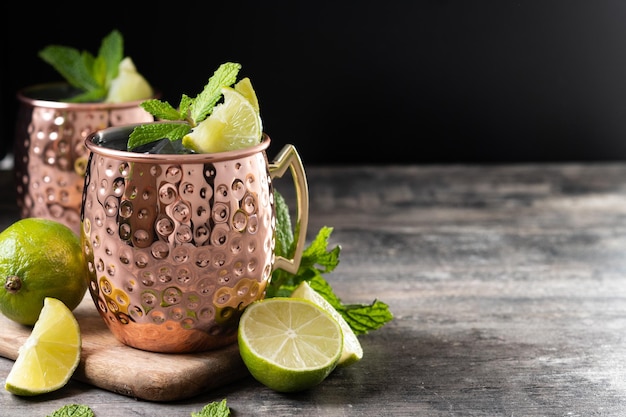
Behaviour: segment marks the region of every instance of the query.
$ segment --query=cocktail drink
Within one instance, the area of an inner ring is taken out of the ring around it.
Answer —
[[[102,87],[101,94],[108,92],[107,96],[97,95],[93,90],[89,93],[69,82],[50,83],[30,86],[17,92],[18,108],[14,141],[15,179],[18,205],[21,217],[39,217],[55,220],[68,226],[78,234],[80,230],[80,209],[85,168],[88,153],[83,143],[89,133],[106,127],[153,121],[155,117],[139,106],[142,101],[155,95],[152,89],[137,72],[130,58],[121,59],[121,35],[114,30],[103,42],[104,49],[118,51],[119,59],[109,71],[118,77],[110,79],[107,85]],[[44,50],[51,59],[60,56],[68,61],[82,61],[82,55],[66,47],[54,46]]]
[[[300,227],[306,227],[308,204],[304,171],[295,149],[288,144],[274,163],[269,163],[265,153],[271,141],[266,135],[259,145],[236,151],[200,154],[151,154],[115,150],[115,143],[126,143],[130,127],[105,129],[90,136],[86,143],[92,154],[85,178],[82,231],[83,244],[91,276],[89,290],[99,312],[115,336],[125,344],[145,350],[164,352],[192,352],[216,348],[235,342],[239,315],[248,304],[263,297],[266,285],[275,267],[285,268],[295,274],[299,261],[274,257],[276,217],[273,201],[272,179],[290,168],[294,170],[299,199]]]
[[[259,135],[254,144],[236,145],[234,149],[200,152],[181,146],[181,141],[166,138],[129,149],[130,137],[140,128],[150,131],[180,127],[193,136],[183,123],[154,122],[144,124],[107,128],[90,134],[85,143],[90,153],[83,192],[81,238],[90,273],[89,290],[98,311],[116,338],[126,345],[155,352],[198,352],[226,346],[236,341],[239,317],[247,305],[264,297],[266,287],[273,271],[278,268],[295,273],[299,267],[308,221],[308,190],[303,166],[294,145],[286,145],[270,163],[266,154],[271,139],[255,125],[253,136]],[[293,259],[275,256],[276,215],[273,180],[290,170],[296,192],[299,234]],[[242,94],[226,89],[224,107],[213,112],[214,117],[231,104],[229,93],[242,98]],[[238,123],[221,118],[222,125],[216,138],[225,139],[222,133]],[[247,135],[240,129],[236,141]],[[247,106],[251,102],[247,99],[236,105]],[[245,113],[238,108],[234,115]]]
[[[139,106],[140,101],[117,103],[69,103],[60,100],[67,96],[70,87],[66,84],[46,84],[26,88],[18,93],[19,109],[16,125],[16,134],[14,148],[15,166],[14,170],[18,205],[21,217],[41,217],[58,221],[68,226],[78,234],[80,230],[80,209],[85,169],[88,153],[84,145],[84,141],[89,133],[106,127],[153,121],[154,117]]]

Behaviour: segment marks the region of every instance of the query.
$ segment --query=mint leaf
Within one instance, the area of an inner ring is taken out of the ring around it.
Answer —
[[[86,92],[81,94],[78,94],[69,99],[64,101],[77,103],[79,102],[83,103],[88,102],[96,102],[101,100],[107,94],[106,89],[102,88],[97,88]]]
[[[266,294],[268,298],[279,296],[289,296],[302,281],[309,280],[319,274],[331,272],[339,262],[340,245],[328,251],[328,241],[333,229],[329,227],[323,227],[312,242],[303,251],[298,271],[295,275],[286,271],[278,269],[273,272],[270,282],[266,289]],[[294,234],[288,207],[284,199],[278,190],[274,189],[275,203],[275,208],[277,215],[276,221],[275,254],[288,258],[292,258],[295,252],[296,238],[298,231]]]
[[[47,417],[94,417],[95,415],[91,408],[85,405],[73,404],[69,404],[63,406],[57,410]]]
[[[312,269],[320,273],[328,273],[333,271],[339,262],[340,246],[337,246],[331,250],[328,250],[328,241],[333,230],[333,227],[324,226],[319,231],[315,238],[303,252],[302,258],[300,266],[300,270]]]
[[[97,57],[88,51],[80,51],[75,48],[59,45],[50,45],[38,52],[39,57],[53,67],[71,85],[82,92],[64,101],[71,102],[93,102],[98,101],[106,97],[112,80],[118,75],[119,65],[123,58],[123,37],[119,31],[113,30],[102,40]]]
[[[183,94],[181,98],[179,106],[179,110],[181,114],[181,118],[185,116],[189,113],[191,105],[192,105],[194,100],[190,97],[184,94]]]
[[[98,60],[102,60],[102,67],[94,68],[94,75],[99,81],[101,86],[103,86],[108,90],[112,80],[117,77],[119,70],[119,65],[123,58],[124,44],[123,38],[120,32],[116,30],[112,30],[102,41],[98,53]]]
[[[143,102],[139,105],[157,119],[182,122],[179,127],[174,128],[158,127],[148,127],[140,126],[134,129],[129,136],[127,149],[131,150],[137,147],[160,139],[167,138],[171,141],[180,140],[194,127],[209,115],[222,96],[221,88],[235,83],[241,64],[229,62],[220,65],[209,79],[202,92],[193,99],[183,93],[178,111],[168,102],[155,99],[150,99]]]
[[[202,408],[200,412],[192,412],[190,417],[229,417],[231,414],[229,407],[227,405],[226,399],[221,400],[223,401],[217,402],[213,402],[206,405]]]
[[[354,304],[342,305],[340,308],[336,307],[356,335],[364,334],[377,329],[393,319],[393,316],[387,304],[379,300],[375,300],[370,304]]]
[[[76,49],[64,46],[54,45],[46,47],[38,53],[39,57],[52,66],[64,77],[69,84],[79,89],[87,91],[97,89],[99,85],[92,75],[91,68],[93,59],[84,58],[80,52]],[[85,62],[91,62],[89,67],[85,66]]]
[[[176,121],[180,120],[184,120],[184,113],[175,109],[169,102],[161,101],[157,99],[148,99],[150,100],[143,101],[140,105],[141,107],[156,118],[158,119]]]
[[[376,300],[370,304],[343,304],[339,298],[334,293],[330,285],[319,275],[307,281],[311,288],[324,297],[343,317],[356,335],[364,334],[377,329],[393,319],[393,315],[389,310],[388,305],[380,301]]]
[[[289,209],[282,195],[276,190],[274,190],[274,197],[276,217],[276,224],[277,224],[275,236],[275,254],[289,258],[293,255],[294,236],[291,224]]]
[[[235,83],[237,75],[242,66],[237,63],[228,62],[219,66],[218,68],[210,78],[203,90],[193,101],[190,108],[190,116],[194,124],[197,124],[205,119],[207,115],[211,113],[213,108],[221,97],[221,87],[230,86]]]
[[[183,138],[191,129],[189,125],[185,123],[179,123],[174,122],[170,123],[163,123],[147,124],[136,126],[130,134],[126,149],[131,150],[138,147],[155,141],[160,139],[167,138],[171,141],[179,140]]]

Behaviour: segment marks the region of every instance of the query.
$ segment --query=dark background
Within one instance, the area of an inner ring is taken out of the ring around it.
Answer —
[[[125,54],[132,57],[139,71],[175,106],[182,92],[195,97],[220,63],[233,60],[244,65],[240,76],[250,76],[260,101],[264,130],[274,139],[269,155],[286,143],[294,143],[306,164],[367,163],[492,163],[497,162],[626,160],[626,0],[448,1],[389,0],[341,2],[267,2],[170,2],[162,8],[153,3],[141,12],[141,3],[112,1],[74,4],[15,2],[3,16],[4,25],[2,95],[2,140],[5,145],[12,140],[16,108],[15,91],[30,84],[60,80],[60,76],[36,55],[41,48],[54,43],[97,52],[101,39],[115,27],[125,36]]]

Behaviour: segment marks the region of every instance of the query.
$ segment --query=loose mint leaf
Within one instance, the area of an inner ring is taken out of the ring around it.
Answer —
[[[230,86],[235,83],[238,73],[242,66],[237,63],[228,62],[221,65],[210,78],[203,90],[193,101],[190,107],[190,116],[195,126],[205,119],[207,115],[211,113],[216,104],[221,97],[221,87]]]
[[[376,300],[370,304],[351,304],[345,305],[334,293],[330,285],[323,279],[321,275],[317,275],[308,281],[311,288],[324,297],[343,317],[356,335],[364,334],[377,329],[393,319],[393,315],[389,310],[388,305],[380,301]]]
[[[131,150],[138,147],[155,141],[160,139],[167,138],[171,141],[180,140],[191,130],[190,126],[186,123],[157,123],[153,124],[144,124],[135,127],[129,138],[127,146],[128,150]]]
[[[179,111],[174,108],[170,103],[165,101],[161,101],[157,99],[148,99],[140,104],[141,107],[156,118],[158,119],[165,120],[178,121],[184,119],[184,115]]]
[[[190,417],[229,417],[231,414],[229,407],[228,408],[226,399],[221,400],[223,401],[217,402],[213,402],[206,405],[198,412],[192,412]]]
[[[388,305],[381,301],[376,300],[371,304],[354,304],[342,305],[342,308],[338,310],[354,332],[356,334],[364,334],[377,329],[393,319],[393,316],[389,309]]]
[[[89,406],[76,404],[69,404],[63,406],[57,410],[47,417],[94,417],[95,415],[91,408]]]

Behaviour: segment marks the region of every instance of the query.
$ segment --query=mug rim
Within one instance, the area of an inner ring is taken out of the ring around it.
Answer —
[[[128,136],[135,127],[151,123],[137,123],[119,126],[109,127],[92,132],[86,138],[84,142],[86,147],[91,153],[123,161],[150,163],[210,163],[247,157],[265,151],[269,147],[271,140],[269,136],[264,131],[262,134],[262,139],[259,144],[242,149],[212,153],[168,154],[158,154],[142,153],[105,147],[98,143],[103,140],[103,135],[115,135]],[[165,123],[173,123],[171,122],[152,122],[152,124]]]
[[[101,101],[87,102],[77,102],[79,103],[60,101],[65,97],[72,93],[79,93],[80,91],[76,89],[66,82],[51,82],[35,84],[25,87],[17,91],[16,96],[21,103],[34,107],[41,107],[57,109],[76,109],[85,110],[98,109],[96,110],[119,109],[133,107],[140,107],[140,104],[149,99],[144,99],[114,103]],[[153,90],[153,96],[150,98],[159,98],[162,94],[157,90]],[[51,97],[59,97],[57,100]]]

